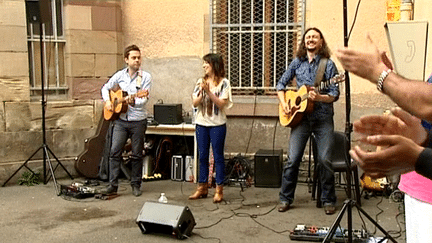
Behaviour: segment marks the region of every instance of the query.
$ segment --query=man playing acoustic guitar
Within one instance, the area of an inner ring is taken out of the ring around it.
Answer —
[[[321,80],[329,80],[337,75],[337,70],[333,61],[329,59],[330,55],[330,51],[320,30],[316,28],[310,28],[305,31],[296,54],[296,58],[291,62],[288,68],[280,79],[277,85],[278,95],[282,112],[287,116],[298,115],[302,116],[299,120],[298,124],[291,126],[289,146],[289,158],[287,166],[283,169],[282,184],[279,196],[280,196],[281,205],[278,209],[279,212],[284,212],[288,210],[293,202],[299,169],[299,165],[302,160],[303,155],[306,144],[311,134],[314,134],[318,152],[318,166],[322,189],[321,199],[323,203],[326,215],[335,213],[335,206],[336,200],[334,180],[334,173],[331,166],[330,159],[332,151],[334,126],[333,117],[334,113],[333,108],[333,103],[339,98],[339,88],[337,83],[332,83],[325,88],[318,92],[315,87],[321,86]],[[312,111],[303,114],[295,112],[298,110],[307,110],[299,108],[303,103],[293,101],[287,102],[285,96],[284,88],[292,82],[295,77],[298,90],[303,86],[307,86],[307,102],[312,103],[313,107]]]
[[[131,183],[133,196],[141,196],[141,189],[143,158],[144,136],[147,126],[147,113],[145,106],[148,100],[148,93],[150,89],[152,81],[151,75],[140,68],[141,64],[141,53],[139,48],[135,44],[125,48],[124,55],[124,59],[127,67],[115,73],[101,89],[102,96],[105,103],[104,112],[107,113],[112,112],[113,114],[117,110],[122,110],[117,119],[113,121],[114,125],[112,135],[112,141],[110,150],[109,169],[109,186],[102,193],[112,194],[117,192],[118,186],[118,179],[120,172],[120,166],[123,161],[122,154],[124,146],[130,136],[132,147],[131,163],[132,167],[131,174]],[[112,97],[112,89],[119,87],[123,92],[129,95],[120,99]],[[126,109],[117,109],[118,106],[125,106]]]

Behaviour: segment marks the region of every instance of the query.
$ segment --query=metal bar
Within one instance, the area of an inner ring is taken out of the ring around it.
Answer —
[[[53,26],[52,24],[53,30],[53,34],[55,42],[54,43],[54,55],[55,69],[55,77],[56,87],[58,87],[60,86],[59,67],[59,55],[57,39],[58,39],[57,32],[57,17],[56,19],[57,14],[56,4],[56,0],[52,0],[51,2],[52,12],[56,14],[52,14],[52,20]]]
[[[262,39],[261,43],[262,47],[261,46],[262,55],[261,57],[262,61],[261,70],[262,68],[261,75],[261,87],[263,87],[265,82],[265,76],[266,68],[265,64],[266,58],[265,60],[266,54],[265,44],[266,42],[265,27],[267,15],[266,17],[266,6],[267,0],[265,0],[263,1],[262,12],[262,16],[263,14],[262,20],[263,26]],[[251,85],[252,86],[253,86],[252,82]]]
[[[47,74],[48,74],[47,66],[46,53],[46,46],[45,41],[46,43],[45,34],[45,24],[42,24],[42,38],[41,36],[42,44],[42,48],[41,53],[43,50],[44,55],[43,56],[43,62],[41,66],[41,68],[43,68],[44,73]],[[44,76],[40,78],[43,79],[42,82],[41,87],[44,86],[44,88],[48,87],[49,86],[47,76],[49,75],[44,75]],[[45,85],[46,83],[46,87]]]
[[[209,42],[210,52],[213,52],[213,27],[214,29],[213,20],[213,14],[214,16],[213,7],[213,1],[210,1],[209,6],[209,10],[210,14],[209,18],[210,30],[209,36],[210,34],[210,38]]]
[[[231,33],[233,33],[229,30],[231,30],[231,27],[228,27],[228,60],[232,61],[231,60]],[[231,0],[229,0],[228,3],[228,21],[227,19],[228,26],[232,26],[230,25],[231,19]],[[228,76],[227,74],[229,81],[231,78],[231,65],[228,65]]]
[[[251,22],[251,30],[253,30],[249,33],[251,33],[250,46],[251,49],[250,54],[250,64],[251,62],[250,71],[250,79],[251,85],[254,81],[253,68],[254,63],[253,59],[254,55],[254,51],[253,47],[254,43],[254,35],[252,34],[254,30],[255,25],[254,18],[254,0],[252,0],[251,3],[251,18],[250,16]]]
[[[276,86],[277,74],[276,64],[276,60],[277,42],[276,41],[277,37],[276,26],[273,26],[273,64],[273,85],[271,86]],[[278,11],[277,4],[277,0],[275,0],[274,3],[274,19],[273,23],[277,23],[277,9]]]
[[[31,50],[30,51],[31,59],[31,63],[32,77],[30,81],[30,85],[31,87],[35,87],[35,82],[36,78],[35,71],[35,64],[34,45],[34,41],[28,41],[30,42],[30,46]],[[33,38],[34,32],[33,34],[34,28],[33,23],[30,23],[30,37]]]
[[[238,82],[240,87],[241,87],[242,81],[242,46],[242,33],[240,32],[239,35],[239,65],[238,63],[239,69],[239,82]],[[239,21],[240,25],[241,25],[242,21],[243,16],[242,14],[242,10],[243,4],[242,6],[242,1],[240,1],[239,8]],[[242,30],[242,26],[241,26],[240,26],[240,31],[243,31]]]
[[[249,24],[242,23],[238,24],[214,24],[213,27],[215,28],[234,27],[269,27],[276,26],[285,27],[290,26],[297,27],[301,24],[297,23],[291,23],[287,22],[283,23],[253,23]],[[253,14],[250,16],[253,17]],[[289,11],[288,8],[287,11]],[[252,17],[251,19],[253,19]]]

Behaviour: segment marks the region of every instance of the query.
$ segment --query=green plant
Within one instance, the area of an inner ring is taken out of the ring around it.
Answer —
[[[29,186],[38,185],[41,181],[40,176],[40,172],[37,172],[33,173],[28,171],[24,171],[21,176],[18,180],[18,184],[21,185],[25,185]]]

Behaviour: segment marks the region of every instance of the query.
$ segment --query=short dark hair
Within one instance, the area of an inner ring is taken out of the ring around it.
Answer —
[[[298,58],[302,58],[306,56],[305,36],[309,31],[313,30],[319,33],[320,37],[323,41],[322,47],[320,49],[317,54],[318,54],[323,57],[328,58],[330,58],[331,53],[329,48],[322,33],[319,29],[315,27],[310,27],[312,28],[308,28],[304,33],[302,37],[302,39],[298,49],[296,55]]]
[[[127,46],[124,51],[124,58],[128,58],[131,51],[139,51],[140,53],[140,50],[138,46],[134,45],[129,45],[131,46]]]
[[[221,79],[225,77],[225,71],[223,59],[221,55],[219,54],[209,53],[203,57],[203,60],[207,62],[212,68],[215,76],[219,79]]]

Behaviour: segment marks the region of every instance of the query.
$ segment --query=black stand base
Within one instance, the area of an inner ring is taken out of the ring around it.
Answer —
[[[359,212],[361,213],[380,230],[385,236],[380,242],[382,242],[386,239],[390,239],[392,242],[397,243],[397,241],[384,230],[386,229],[383,228],[358,205],[354,200],[349,199],[345,201],[343,206],[336,219],[330,229],[328,234],[326,236],[322,242],[324,243],[326,242],[330,242],[339,226],[343,216],[345,212],[348,212],[348,216],[347,214],[348,220],[348,242],[353,242],[352,229],[352,207],[356,207]]]
[[[52,177],[54,184],[55,189],[56,191],[56,195],[60,195],[60,193],[54,173],[58,166],[61,166],[71,179],[73,180],[73,176],[69,173],[65,167],[46,144],[44,144],[36,150],[15,172],[6,180],[2,186],[3,187],[24,167],[28,169],[35,177],[36,173],[27,166],[27,163],[41,150],[43,150],[44,164],[43,179],[44,184],[47,184],[48,182],[51,178]],[[57,161],[57,165],[54,169],[50,159],[50,153],[52,156]],[[48,177],[48,172],[44,169],[46,168],[46,164],[48,164],[51,177]]]

